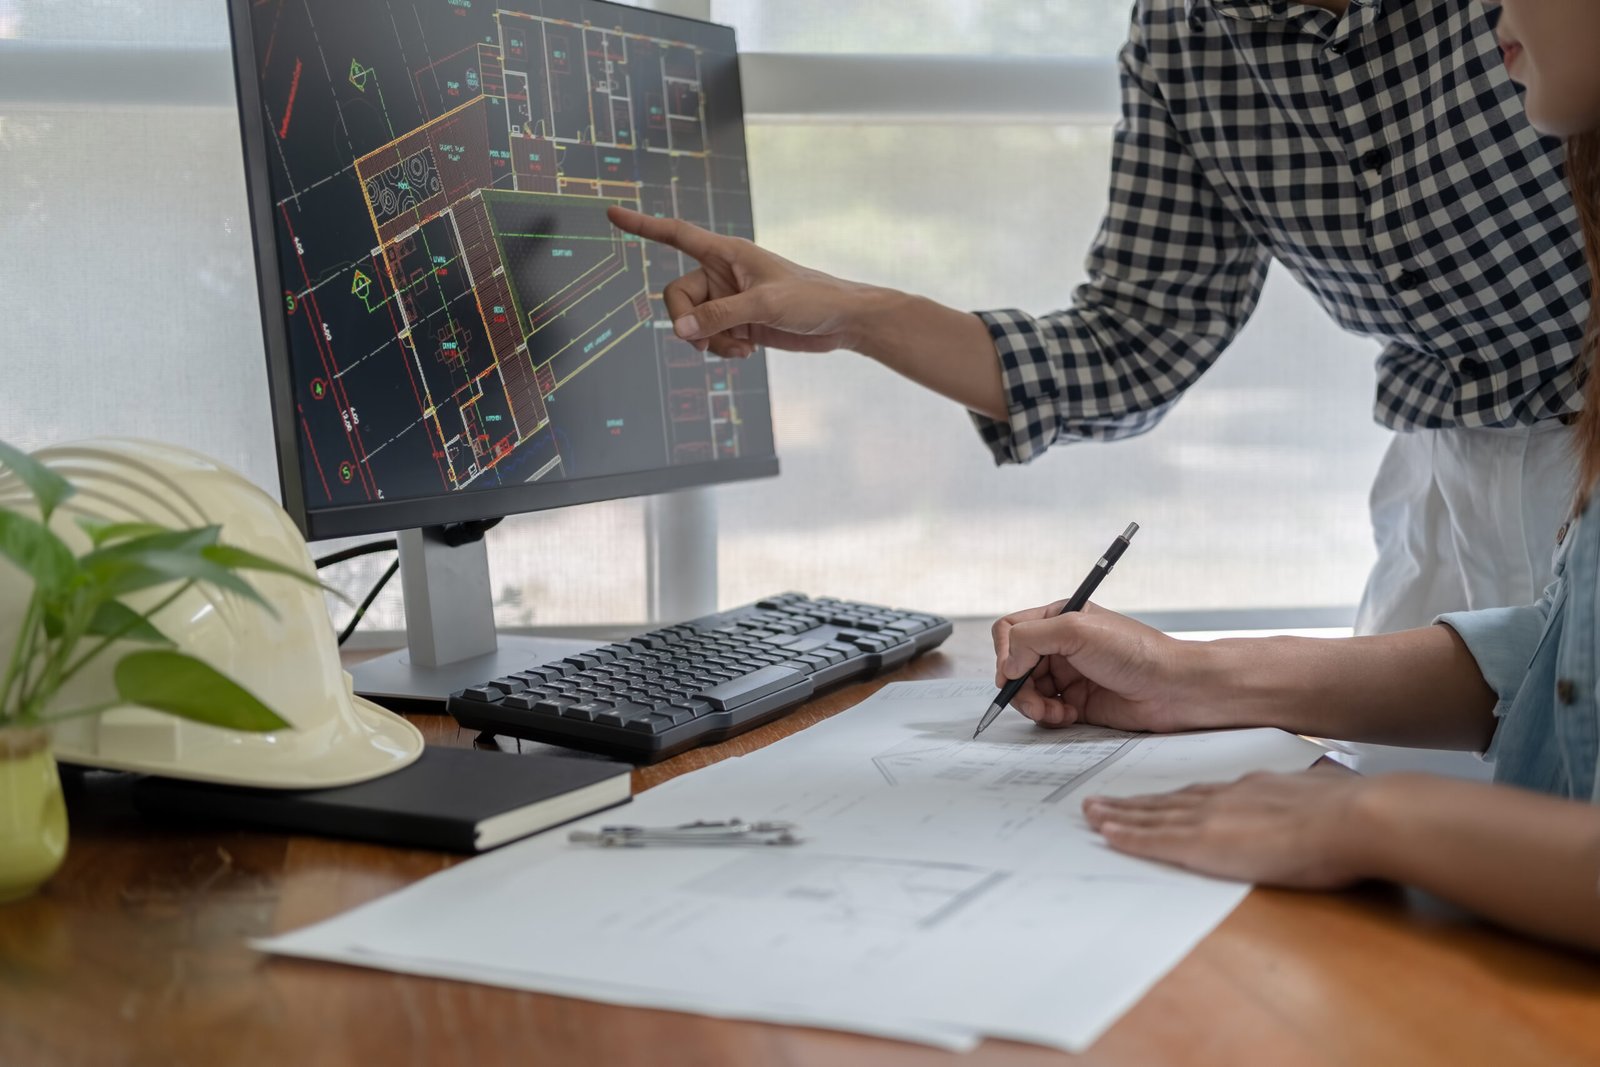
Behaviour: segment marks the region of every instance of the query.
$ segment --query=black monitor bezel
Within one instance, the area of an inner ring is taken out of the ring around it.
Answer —
[[[708,462],[582,479],[443,493],[431,496],[311,509],[304,490],[301,446],[295,418],[293,371],[281,291],[277,236],[273,218],[266,135],[256,74],[255,44],[249,12],[252,0],[229,0],[230,31],[244,160],[244,176],[256,265],[273,429],[283,506],[309,541],[487,519],[620,498],[641,496],[778,475],[778,456]],[[592,0],[599,3],[733,33],[732,28],[702,20],[598,0]],[[742,116],[742,87],[736,66],[733,86]]]

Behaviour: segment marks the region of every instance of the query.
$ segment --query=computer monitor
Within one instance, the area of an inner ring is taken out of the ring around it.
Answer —
[[[362,691],[398,702],[435,699],[529,659],[495,635],[482,530],[503,515],[777,474],[764,356],[724,362],[675,339],[661,288],[694,264],[614,230],[604,212],[613,203],[746,237],[752,234],[740,84],[732,29],[599,0],[231,0],[232,37],[276,441],[284,505],[310,539],[400,530],[410,649],[370,668]]]

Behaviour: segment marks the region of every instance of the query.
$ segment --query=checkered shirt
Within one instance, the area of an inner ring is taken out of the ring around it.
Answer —
[[[1272,258],[1284,265],[1343,328],[1381,339],[1374,416],[1393,430],[1521,425],[1563,415],[1582,406],[1574,363],[1587,311],[1587,273],[1560,142],[1535,134],[1504,68],[1481,0],[1352,0],[1346,16],[1278,0],[1139,0],[1120,60],[1123,110],[1114,138],[1109,209],[1087,259],[1089,279],[1067,309],[1036,317],[1014,310],[982,312],[1000,356],[1010,416],[1003,421],[974,417],[998,462],[1027,462],[1058,441],[1123,438],[1150,429],[1229,344],[1255,308]]]

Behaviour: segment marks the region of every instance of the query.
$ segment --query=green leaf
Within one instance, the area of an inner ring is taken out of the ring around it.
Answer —
[[[169,532],[166,528],[155,524],[138,522],[108,523],[81,516],[74,521],[90,536],[93,545],[97,548],[115,541],[123,541],[133,538]]]
[[[320,582],[312,575],[231,545],[217,544],[201,549],[200,554],[207,559],[231,570],[256,570],[285,575],[312,586],[320,586]]]
[[[10,559],[34,580],[38,587],[47,597],[60,593],[78,573],[78,564],[68,546],[41,523],[11,511],[0,510],[0,555]]]
[[[191,580],[232,592],[262,606],[276,618],[278,613],[250,584],[229,570],[197,554],[171,552],[145,552],[133,558],[101,560],[91,574],[103,595],[109,598],[121,597],[140,590],[176,581]]]
[[[108,601],[98,606],[85,631],[87,635],[110,637],[153,644],[172,645],[172,641],[142,615],[117,601]]]
[[[155,526],[151,532],[99,548],[84,555],[81,560],[83,567],[91,571],[104,561],[135,559],[151,552],[172,552],[197,553],[200,549],[215,544],[220,534],[220,526],[214,525],[192,529],[173,530]]]
[[[342,590],[322,582],[313,575],[237,547],[219,544],[201,550],[201,556],[232,570],[257,570],[286,576],[328,593],[353,606],[353,602]]]
[[[8,468],[28,486],[38,505],[43,520],[47,522],[55,507],[75,492],[69,482],[27,454],[0,441],[0,465]]]
[[[261,732],[290,728],[291,724],[279,716],[248,691],[200,660],[176,651],[164,650],[147,650],[128,654],[120,660],[114,670],[114,679],[118,695],[126,702],[210,725],[244,731]]]

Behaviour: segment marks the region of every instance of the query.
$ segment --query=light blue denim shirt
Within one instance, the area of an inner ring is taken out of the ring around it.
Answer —
[[[1555,580],[1535,605],[1445,614],[1438,619],[1460,634],[1498,700],[1494,710],[1498,723],[1486,757],[1493,761],[1495,781],[1593,803],[1600,800],[1596,792],[1597,764],[1600,760],[1600,701],[1597,697],[1597,657],[1600,651],[1600,519],[1591,505],[1567,530],[1555,563]]]

